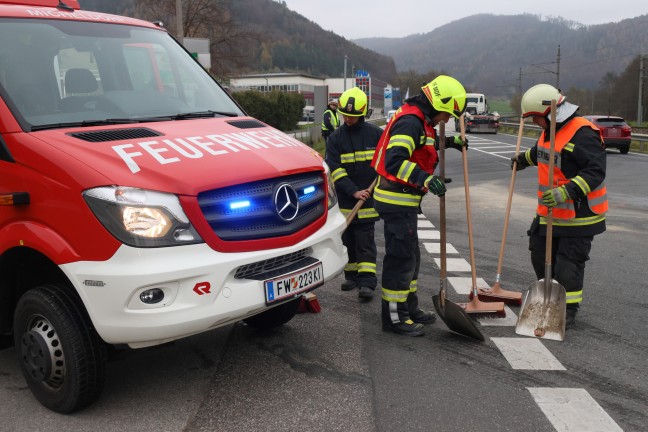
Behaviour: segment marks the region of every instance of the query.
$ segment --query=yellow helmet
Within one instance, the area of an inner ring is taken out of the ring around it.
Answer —
[[[453,78],[445,75],[441,75],[422,87],[423,92],[435,110],[441,112],[446,112],[458,118],[462,115],[466,107],[466,91],[460,82]]]
[[[532,87],[526,91],[521,100],[521,107],[522,117],[539,116],[546,117],[552,107],[545,103],[554,99],[557,101],[557,105],[561,105],[565,100],[565,96],[561,95],[559,91],[554,87],[548,84],[539,84]]]
[[[339,106],[338,111],[344,115],[347,116],[357,117],[366,115],[367,111],[367,96],[359,87],[355,87],[343,92],[339,99]]]

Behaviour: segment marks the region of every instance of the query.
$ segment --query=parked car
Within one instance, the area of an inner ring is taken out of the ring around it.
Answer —
[[[601,130],[603,136],[605,148],[618,148],[621,154],[625,154],[629,152],[631,140],[631,135],[632,129],[623,118],[616,116],[590,115],[584,117],[590,121]]]
[[[386,117],[387,119],[386,121],[388,124],[391,119],[392,119],[396,112],[396,110],[389,110]]]

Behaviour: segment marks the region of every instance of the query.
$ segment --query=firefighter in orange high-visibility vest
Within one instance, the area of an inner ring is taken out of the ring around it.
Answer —
[[[434,313],[420,309],[418,299],[418,277],[420,262],[420,253],[417,230],[417,216],[423,196],[429,191],[438,196],[445,195],[446,189],[443,180],[433,174],[438,161],[436,136],[434,127],[441,122],[447,123],[452,115],[458,119],[466,108],[466,90],[456,79],[442,75],[422,87],[420,94],[408,99],[387,125],[380,139],[372,164],[379,176],[379,181],[374,191],[374,205],[384,223],[385,253],[382,269],[382,325],[384,330],[407,336],[419,336],[424,334],[423,324],[432,324],[436,318]],[[467,142],[458,137],[446,137],[445,146],[460,150]]]
[[[520,170],[532,165],[538,166],[538,182],[536,215],[528,232],[532,264],[538,280],[544,277],[545,259],[546,217],[551,206],[553,218],[552,263],[553,278],[566,289],[566,329],[572,327],[582,299],[585,264],[589,257],[593,237],[606,231],[605,214],[608,209],[605,181],[606,173],[606,154],[601,133],[591,122],[577,115],[578,106],[568,103],[556,88],[547,84],[539,84],[529,89],[522,97],[521,105],[523,117],[532,117],[534,123],[544,130],[535,146],[511,159],[511,167],[515,166]],[[549,185],[548,167],[550,144],[549,130],[550,124],[550,106],[545,103],[552,100],[557,100],[554,171],[553,184]]]

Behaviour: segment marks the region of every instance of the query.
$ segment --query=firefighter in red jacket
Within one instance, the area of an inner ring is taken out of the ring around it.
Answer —
[[[566,328],[572,327],[582,299],[585,264],[588,259],[593,237],[606,231],[605,217],[608,207],[605,183],[606,171],[606,154],[601,133],[592,123],[577,115],[578,106],[568,103],[556,88],[547,84],[539,84],[529,89],[522,97],[521,105],[523,117],[532,117],[534,123],[544,130],[536,144],[525,152],[512,159],[511,166],[516,162],[518,171],[534,164],[538,167],[537,213],[528,232],[532,264],[538,280],[544,277],[546,229],[546,217],[551,206],[553,218],[552,265],[553,278],[566,289]],[[556,122],[554,184],[548,185],[548,158],[550,146],[549,130],[550,124],[550,107],[542,103],[553,99],[557,100]]]
[[[380,139],[372,164],[379,175],[379,181],[374,192],[374,205],[384,222],[385,253],[382,270],[382,320],[383,330],[410,336],[419,336],[424,334],[423,324],[432,324],[436,319],[436,314],[419,308],[417,290],[420,255],[417,231],[417,215],[420,211],[420,203],[427,190],[440,197],[447,192],[443,180],[433,174],[438,161],[436,136],[434,126],[442,122],[448,122],[451,116],[459,118],[466,108],[466,90],[455,78],[441,75],[422,87],[422,92],[418,95],[408,99],[388,124]],[[458,137],[447,137],[445,146],[461,150],[465,143]]]
[[[342,241],[347,248],[349,260],[345,268],[345,281],[342,285],[342,290],[347,291],[359,287],[358,295],[360,299],[370,300],[377,285],[376,270],[376,259],[377,253],[374,235],[374,226],[379,217],[374,207],[369,187],[377,176],[371,165],[375,150],[383,130],[375,125],[364,121],[368,103],[366,94],[357,86],[344,92],[339,98],[340,106],[338,110],[343,115],[343,124],[328,137],[326,148],[326,161],[331,171],[341,210],[345,216],[349,214],[359,200],[366,200],[358,213],[343,234]]]

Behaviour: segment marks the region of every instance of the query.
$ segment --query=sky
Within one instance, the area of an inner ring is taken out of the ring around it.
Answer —
[[[500,15],[516,15],[526,13],[548,17],[558,17],[588,25],[616,22],[626,19],[648,14],[648,0],[587,1],[583,0],[547,0],[539,1],[517,0],[456,0],[452,1],[430,0],[374,0],[334,2],[319,0],[283,0],[288,8],[314,22],[324,29],[332,31],[347,39],[355,39],[367,37],[403,37],[418,33],[426,33],[451,22],[474,14],[485,13]]]

